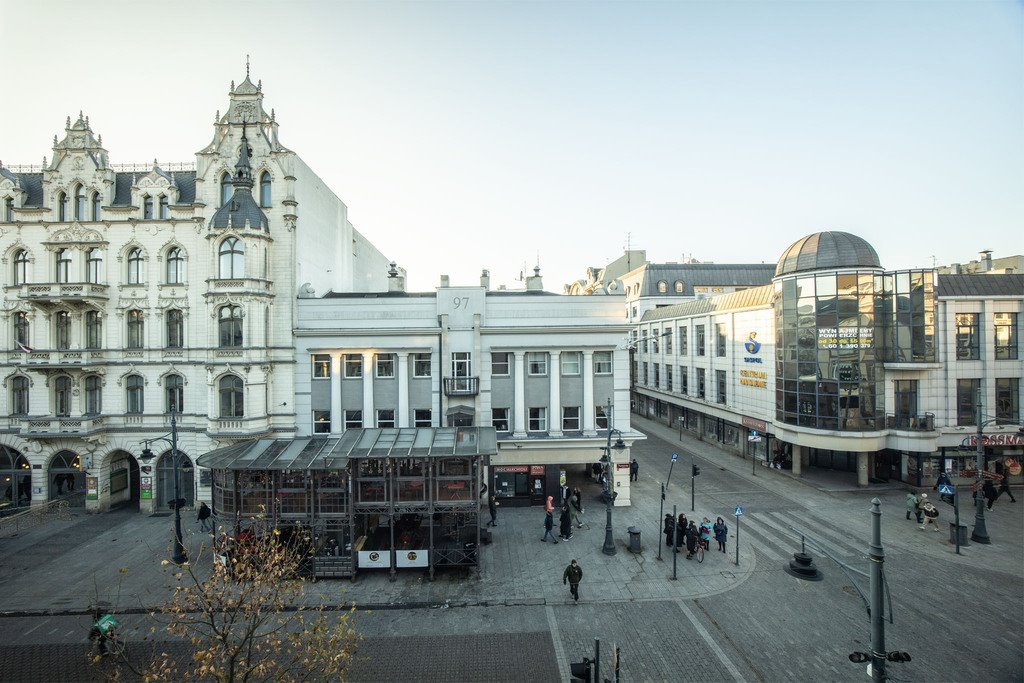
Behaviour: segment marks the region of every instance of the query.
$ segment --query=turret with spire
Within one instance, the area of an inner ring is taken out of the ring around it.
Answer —
[[[240,151],[231,180],[234,190],[232,198],[217,210],[210,222],[211,229],[248,227],[262,229],[269,232],[269,222],[265,214],[252,196],[253,180],[250,162],[251,153],[246,132],[247,124],[243,123]]]

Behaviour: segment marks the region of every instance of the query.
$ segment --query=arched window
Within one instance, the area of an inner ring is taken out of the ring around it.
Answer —
[[[93,375],[86,378],[85,383],[85,415],[99,415],[102,411],[102,381],[99,376]]]
[[[90,349],[97,349],[102,348],[102,320],[100,312],[96,311],[87,311],[85,317],[85,348]]]
[[[54,325],[54,338],[56,350],[66,350],[70,348],[70,330],[71,326],[70,315],[64,311],[59,311],[55,314]]]
[[[137,309],[128,311],[127,316],[127,329],[128,335],[127,344],[127,348],[134,349],[139,349],[143,348],[144,342],[144,315],[142,311]]]
[[[21,285],[27,283],[27,276],[28,254],[25,250],[19,250],[14,254],[13,265],[13,285]]]
[[[662,280],[657,283],[657,289],[659,293],[667,293],[667,282],[664,280]]]
[[[86,280],[90,283],[101,283],[102,256],[102,250],[98,248],[91,248],[86,253]]]
[[[127,278],[128,284],[142,284],[144,276],[144,261],[141,249],[137,248],[132,248],[128,254],[127,262],[128,266]]]
[[[11,401],[10,403],[12,415],[27,415],[29,408],[29,381],[27,377],[17,376],[11,380]]]
[[[62,222],[67,220],[68,212],[68,195],[62,191],[57,195],[58,213],[58,221]]]
[[[167,284],[183,284],[185,280],[184,275],[185,260],[182,250],[177,247],[168,250],[166,264],[166,280]]]
[[[80,184],[75,186],[74,193],[74,212],[75,220],[82,221],[87,220],[87,207],[84,187]]]
[[[13,198],[7,197],[4,202],[4,218],[5,222],[13,222],[14,218],[14,202]]]
[[[240,240],[230,236],[221,243],[219,251],[219,277],[227,279],[232,278],[240,278],[244,277],[244,248]]]
[[[101,197],[99,192],[93,192],[91,199],[91,221],[99,221],[101,217]]]
[[[55,260],[56,282],[61,283],[69,283],[71,258],[69,249],[59,249],[55,255]]]
[[[220,308],[218,317],[219,343],[219,347],[241,347],[243,344],[242,311],[241,307],[232,305],[227,305]]]
[[[153,219],[153,198],[146,194],[143,198],[143,219]]]
[[[244,417],[244,388],[243,381],[239,377],[232,375],[226,375],[219,380],[220,414],[220,418],[237,418]]]
[[[130,375],[125,379],[126,391],[126,412],[130,414],[142,414],[144,411],[144,381],[141,375]]]
[[[167,376],[164,381],[165,388],[166,410],[169,413],[181,413],[183,408],[183,378],[179,375],[173,374]]]
[[[31,350],[29,344],[30,330],[28,316],[26,312],[16,312],[14,319],[14,337],[15,345],[23,350]]]
[[[167,337],[166,344],[167,348],[183,348],[183,315],[181,310],[175,309],[169,309],[166,314],[166,329]]]
[[[220,185],[220,205],[225,206],[230,202],[232,194],[231,176],[227,171],[221,176]]]
[[[260,177],[259,187],[260,207],[271,207],[271,177],[268,171],[264,171]]]
[[[680,280],[676,280],[674,284],[674,289],[676,293],[682,294],[684,291],[684,283]]]
[[[164,195],[160,195],[159,200],[159,219],[169,219],[169,202],[168,197]]]
[[[56,377],[54,384],[54,414],[57,416],[66,416],[70,415],[71,405],[71,379],[66,376]]]

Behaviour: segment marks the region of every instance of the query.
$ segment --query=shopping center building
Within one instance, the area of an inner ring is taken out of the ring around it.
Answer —
[[[1024,304],[1024,274],[937,275],[930,269],[886,272],[872,246],[854,234],[822,231],[797,241],[779,258],[772,284],[648,311],[632,333],[633,410],[717,443],[729,451],[765,462],[777,461],[798,474],[810,467],[849,472],[858,485],[897,479],[915,485],[932,482],[940,468],[955,471],[973,466],[977,399],[980,391],[987,460],[1018,459],[1023,451],[1019,389],[1024,366],[1020,361],[1018,323]]]

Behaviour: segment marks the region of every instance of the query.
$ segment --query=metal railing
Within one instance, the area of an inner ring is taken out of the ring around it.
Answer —
[[[479,377],[446,377],[444,380],[444,390],[446,396],[476,396],[479,392]]]
[[[900,415],[886,414],[886,428],[891,429],[909,431],[935,431],[935,416],[931,413],[926,413],[921,415]]]
[[[0,518],[0,537],[15,535],[22,532],[53,520],[66,521],[71,520],[71,500],[85,495],[84,491],[64,496],[58,499],[52,500],[40,505],[33,506],[22,511]]]

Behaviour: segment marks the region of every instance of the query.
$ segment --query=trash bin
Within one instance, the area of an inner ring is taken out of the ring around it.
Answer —
[[[958,530],[955,522],[951,521],[949,523],[950,534],[949,537],[950,543],[955,545],[957,542],[957,533],[959,533],[959,546],[965,546],[969,545],[968,525],[960,524]]]
[[[628,548],[630,552],[637,553],[642,552],[641,539],[641,532],[636,526],[628,527],[629,539],[629,544]]]

